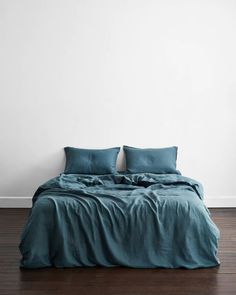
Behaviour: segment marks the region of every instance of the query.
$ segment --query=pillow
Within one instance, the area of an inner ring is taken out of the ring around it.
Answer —
[[[69,147],[64,148],[66,155],[66,165],[64,173],[69,174],[111,174],[116,172],[116,162],[117,158],[120,148],[118,147],[107,149],[84,149]]]
[[[179,171],[176,170],[177,147],[158,148],[159,149],[149,148],[145,149],[137,148],[126,146],[123,147],[125,153],[126,159],[126,166],[127,172],[132,173],[168,173],[179,174]]]

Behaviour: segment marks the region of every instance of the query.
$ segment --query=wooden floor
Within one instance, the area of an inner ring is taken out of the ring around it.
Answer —
[[[211,209],[213,219],[221,231],[221,236],[219,254],[221,261],[220,267],[208,269],[186,270],[144,269],[112,268],[90,268],[64,269],[19,270],[19,260],[20,256],[18,250],[19,238],[28,213],[28,209],[0,209],[0,295],[13,295],[15,294],[32,295],[64,294],[69,295],[80,294],[89,295],[93,294],[100,295],[112,294],[117,295],[124,295],[175,294],[173,295],[186,294],[197,295],[212,294],[223,295],[232,294],[236,295],[236,209]]]

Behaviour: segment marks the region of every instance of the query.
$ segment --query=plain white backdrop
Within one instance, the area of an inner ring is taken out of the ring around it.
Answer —
[[[236,196],[236,16],[236,2],[232,0],[202,0],[198,1],[184,0],[98,0],[39,0],[0,0],[0,174],[0,196],[31,196],[37,187],[45,181],[63,171],[64,165],[64,146],[99,148],[127,145],[142,147],[161,147],[175,145],[179,147],[178,169],[185,175],[201,181],[205,187],[206,197]]]

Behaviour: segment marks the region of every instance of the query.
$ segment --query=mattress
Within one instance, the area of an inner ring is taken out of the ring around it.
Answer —
[[[132,174],[120,174],[111,175],[92,175],[62,174],[50,180],[38,188],[33,198],[33,205],[21,237],[20,248],[22,256],[20,266],[24,268],[63,267],[82,267],[103,266],[107,267],[122,266],[136,268],[185,268],[192,269],[218,266],[219,262],[217,255],[217,250],[220,233],[203,201],[203,189],[200,183],[190,178],[175,174],[152,174],[148,173]]]

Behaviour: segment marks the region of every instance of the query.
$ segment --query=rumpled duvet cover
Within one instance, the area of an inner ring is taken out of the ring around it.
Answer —
[[[39,187],[33,198],[33,206],[22,234],[20,246],[22,257],[20,266],[24,268],[102,266],[110,267],[117,266],[123,266],[137,268],[186,268],[190,269],[206,267],[213,267],[219,264],[217,256],[217,247],[219,236],[219,232],[202,200],[203,193],[201,184],[194,180],[180,175],[170,174],[146,174],[86,175],[62,174]]]

